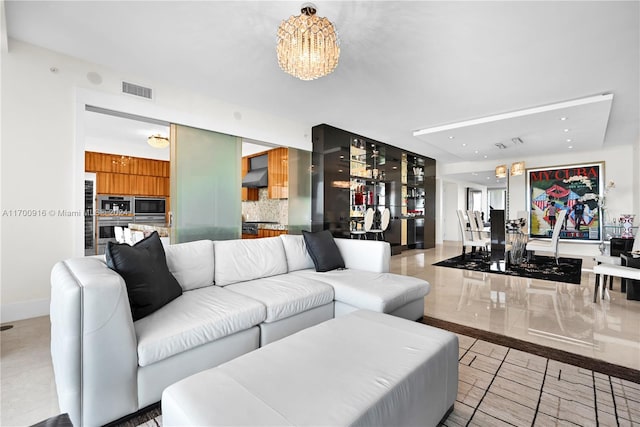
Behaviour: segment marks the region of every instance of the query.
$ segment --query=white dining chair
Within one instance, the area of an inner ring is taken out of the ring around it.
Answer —
[[[117,242],[120,243],[125,243],[125,239],[124,234],[123,227],[119,226],[114,226],[114,236]]]
[[[481,218],[481,213],[478,211],[467,210],[467,214],[468,222],[471,229],[471,235],[473,240],[476,241],[481,242],[483,247],[489,251],[490,240],[490,232],[485,232],[483,222]]]
[[[558,253],[560,232],[562,228],[567,211],[563,209],[558,212],[552,235],[551,240],[532,239],[527,242],[525,251],[535,253],[536,251],[547,252],[553,252],[557,265],[558,263]]]
[[[596,265],[604,264],[607,265],[612,265],[621,266],[621,260],[620,256],[606,255],[602,254],[594,257],[594,261],[596,262]],[[635,239],[631,251],[634,252],[640,252],[640,236]],[[616,275],[606,275],[609,279],[609,289],[613,289],[613,280]],[[605,279],[604,285],[606,288],[606,277]],[[610,246],[609,249],[610,252]]]
[[[368,208],[365,213],[364,220],[363,229],[359,230],[352,230],[350,231],[352,239],[354,235],[359,237],[361,240],[364,235],[364,239],[367,239],[367,233],[370,232],[373,224],[374,212],[372,208]]]
[[[390,220],[390,210],[387,208],[385,208],[381,216],[381,221],[380,228],[376,229],[370,229],[369,232],[374,234],[376,239],[377,240],[378,240],[378,236],[381,236],[383,241],[385,240],[384,236],[384,232],[388,228]]]
[[[596,275],[596,278],[594,288],[594,295],[593,302],[596,302],[598,294],[602,293],[600,298],[604,299],[606,294],[606,287],[607,277],[618,277],[622,279],[640,280],[640,269],[638,268],[619,265],[607,264],[601,264],[593,266],[593,271]],[[604,276],[602,283],[600,285],[600,275]]]
[[[478,234],[472,231],[467,229],[467,221],[464,214],[463,210],[457,210],[457,214],[459,222],[459,227],[461,232],[462,242],[462,258],[464,258],[466,251],[466,247],[477,248],[488,248],[490,244],[490,238],[480,238]],[[475,223],[475,219],[473,222]]]
[[[130,245],[132,245],[134,244],[133,237],[131,229],[127,228],[125,228],[123,229],[124,233],[124,242]]]

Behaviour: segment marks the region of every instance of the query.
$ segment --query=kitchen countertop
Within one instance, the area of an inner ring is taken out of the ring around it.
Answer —
[[[159,237],[170,237],[170,225],[160,223],[156,224],[147,224],[133,223],[129,223],[127,227],[134,231],[142,231],[146,235],[154,231],[158,231]]]
[[[258,229],[279,230],[287,230],[288,228],[286,224],[281,224],[277,222],[273,221],[244,221],[243,224],[256,224]]]

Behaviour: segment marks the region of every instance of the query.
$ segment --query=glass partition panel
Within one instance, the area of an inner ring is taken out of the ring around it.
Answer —
[[[302,230],[311,230],[311,166],[312,152],[304,150],[289,148],[289,178],[288,182],[289,188],[288,213],[288,234],[301,234]]]
[[[171,208],[172,214],[171,243],[178,243],[204,239],[219,240],[241,238],[241,139],[237,137],[210,131],[172,124],[171,129]]]

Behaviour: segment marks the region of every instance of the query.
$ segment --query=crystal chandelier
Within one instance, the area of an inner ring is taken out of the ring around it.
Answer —
[[[156,134],[149,137],[147,142],[151,147],[155,148],[159,148],[159,149],[167,147],[169,144],[169,139],[166,137],[161,136],[160,134]]]
[[[312,80],[329,74],[337,67],[340,53],[339,42],[334,25],[327,19],[316,16],[316,6],[310,3],[302,4],[301,15],[297,16],[292,16],[287,20],[282,22],[278,29],[277,57],[280,68],[287,73],[302,80]]]

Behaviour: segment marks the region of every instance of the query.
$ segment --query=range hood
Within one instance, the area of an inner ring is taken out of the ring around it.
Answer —
[[[268,186],[268,155],[263,155],[257,156],[249,159],[249,171],[242,180],[242,187],[251,188],[260,188]]]
[[[268,172],[267,168],[262,168],[260,169],[255,169],[248,172],[245,176],[242,181],[242,187],[251,188],[259,188],[268,186]]]

